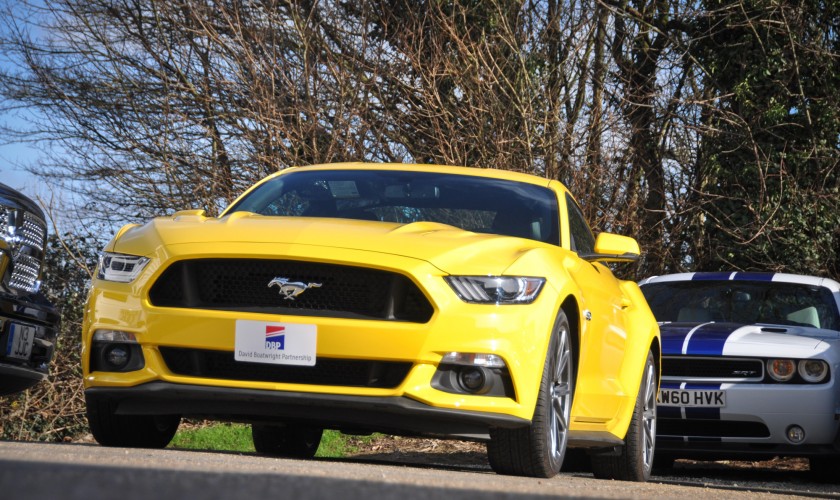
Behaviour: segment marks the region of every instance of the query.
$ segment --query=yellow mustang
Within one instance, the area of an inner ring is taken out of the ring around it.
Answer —
[[[83,367],[88,420],[95,439],[105,446],[166,447],[183,416],[250,422],[256,451],[279,456],[313,457],[325,428],[350,433],[382,432],[487,441],[489,462],[496,472],[549,478],[559,472],[568,448],[586,448],[596,477],[646,481],[653,460],[660,347],[658,326],[635,282],[617,280],[605,263],[638,259],[639,245],[631,238],[605,233],[594,238],[571,194],[561,183],[520,173],[474,168],[392,164],[338,164],[286,169],[257,183],[215,219],[198,209],[122,228],[103,251],[86,309],[83,332]]]

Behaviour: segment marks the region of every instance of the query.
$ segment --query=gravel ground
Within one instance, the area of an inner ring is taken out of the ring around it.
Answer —
[[[723,490],[748,491],[759,493],[778,493],[806,497],[829,498],[840,498],[840,470],[836,484],[816,483],[810,475],[807,459],[775,459],[760,462],[738,461],[708,461],[676,460],[673,469],[657,472],[651,480],[665,484],[688,485]],[[414,438],[386,435],[380,435],[372,441],[353,440],[358,449],[348,460],[378,463],[407,464],[435,469],[443,469],[477,471],[490,471],[485,444],[461,441]],[[76,443],[96,444],[89,435]],[[588,472],[571,472],[576,476],[587,476]]]
[[[677,460],[673,469],[658,472],[651,481],[669,484],[684,484],[724,490],[749,491],[760,493],[782,493],[807,497],[840,498],[840,471],[838,471],[838,483],[830,484],[814,482],[808,469],[808,462],[804,459],[775,459],[758,462],[732,461],[701,461]],[[489,470],[485,445],[481,443],[408,438],[389,436],[381,436],[353,455],[351,459],[379,462],[400,463],[465,470]],[[586,475],[586,472],[574,472],[573,475]]]

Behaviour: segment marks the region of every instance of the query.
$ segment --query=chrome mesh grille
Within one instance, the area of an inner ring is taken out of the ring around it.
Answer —
[[[10,287],[25,291],[32,294],[38,290],[37,281],[40,269],[40,262],[37,258],[27,255],[17,254],[13,259],[13,268],[9,284]]]
[[[23,224],[18,230],[18,235],[22,240],[22,244],[34,248],[39,252],[43,252],[46,234],[46,225],[44,221],[29,212],[25,212],[23,216]]]
[[[0,238],[8,238],[10,235],[10,230],[14,224],[14,211],[4,206],[0,205]]]
[[[12,263],[8,283],[8,287],[28,293],[35,293],[38,289],[38,280],[45,247],[45,242],[47,230],[45,222],[37,216],[31,213],[0,206],[0,238],[6,240]]]

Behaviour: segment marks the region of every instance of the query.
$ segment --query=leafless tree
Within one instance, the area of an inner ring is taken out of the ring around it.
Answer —
[[[595,228],[632,234],[639,240],[647,257],[635,271],[639,275],[691,268],[706,238],[696,232],[702,217],[718,216],[702,208],[709,205],[709,148],[701,147],[721,125],[721,94],[695,49],[722,27],[699,3],[676,0],[501,0],[433,2],[416,0],[45,0],[9,9],[3,19],[2,50],[20,66],[0,72],[1,107],[36,107],[43,117],[28,132],[53,144],[51,162],[32,167],[47,178],[72,183],[84,202],[76,208],[88,216],[114,221],[139,220],[180,208],[204,208],[214,214],[257,179],[288,166],[347,160],[443,163],[524,171],[563,181],[574,191]]]

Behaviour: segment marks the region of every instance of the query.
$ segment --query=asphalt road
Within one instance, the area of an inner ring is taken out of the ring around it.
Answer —
[[[790,491],[737,481],[716,485],[702,484],[688,485],[651,482],[644,484],[597,480],[583,473],[564,473],[549,480],[501,476],[479,467],[472,469],[430,465],[363,462],[351,459],[320,459],[305,461],[268,458],[250,454],[220,452],[107,448],[96,445],[19,442],[0,442],[0,498],[9,499],[89,500],[104,499],[128,500],[209,499],[295,499],[326,498],[343,500],[372,499],[427,500],[431,498],[527,498],[548,497],[601,498],[754,498],[794,498],[799,496],[840,497],[840,488],[815,491],[804,489]],[[675,479],[656,478],[674,483]]]

